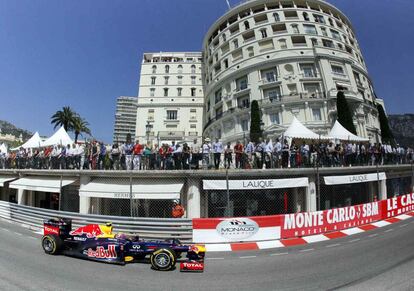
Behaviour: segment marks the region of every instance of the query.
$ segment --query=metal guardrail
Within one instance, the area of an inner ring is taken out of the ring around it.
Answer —
[[[113,216],[93,215],[89,215],[31,207],[30,206],[18,205],[10,202],[0,201],[0,218],[15,222],[20,223],[34,230],[41,230],[43,226],[43,220],[56,217],[62,217],[72,219],[72,224],[74,228],[88,224],[102,224],[106,222],[111,221],[116,232],[137,233],[141,237],[147,239],[164,239],[177,238],[183,241],[192,241],[192,220],[188,219],[175,219],[153,218],[137,218]]]

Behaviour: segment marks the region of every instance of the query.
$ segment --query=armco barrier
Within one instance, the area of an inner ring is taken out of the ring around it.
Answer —
[[[193,219],[193,238],[194,242],[212,243],[235,242],[249,242],[284,239],[322,234],[346,229],[356,227],[397,216],[414,210],[414,194],[412,193],[384,200],[364,204],[313,212],[306,212],[290,214],[258,217],[225,218],[203,219]]]
[[[0,201],[0,217],[12,221],[20,223],[36,230],[42,229],[44,219],[56,217],[63,217],[72,219],[73,226],[76,227],[93,223],[101,224],[110,221],[112,222],[115,230],[119,232],[138,233],[142,238],[151,239],[162,239],[177,238],[183,241],[192,241],[192,221],[188,219],[174,219],[152,218],[137,218],[110,216],[94,215],[84,215],[76,213],[51,210],[26,206],[2,201]]]

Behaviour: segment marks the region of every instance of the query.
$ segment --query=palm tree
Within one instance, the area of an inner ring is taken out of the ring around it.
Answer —
[[[86,120],[77,115],[77,113],[73,120],[73,130],[75,134],[75,143],[77,143],[78,137],[80,135],[83,133],[85,133],[91,135],[91,131],[88,126],[89,126],[89,124]]]
[[[74,129],[73,128],[73,122],[76,115],[76,113],[68,106],[66,106],[61,109],[63,110],[58,110],[51,118],[51,124],[54,124],[54,129],[59,126],[63,126],[66,131]]]

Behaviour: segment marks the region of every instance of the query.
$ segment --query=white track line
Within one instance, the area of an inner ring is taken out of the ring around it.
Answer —
[[[386,226],[392,224],[386,221],[377,221],[379,222],[370,223],[373,225],[377,227],[381,227]]]
[[[312,248],[308,249],[306,249],[298,251],[301,253],[312,251],[314,251],[314,249]]]
[[[224,260],[224,258],[221,258],[216,257],[212,258],[206,258],[206,260]]]
[[[407,226],[409,224],[403,224],[399,226],[401,228]]]
[[[341,232],[346,234],[347,235],[351,235],[364,232],[365,231],[357,227],[355,227],[353,228],[341,230]]]
[[[261,249],[277,248],[284,247],[284,245],[278,240],[274,240],[276,241],[265,241],[257,242],[258,248]]]
[[[335,244],[327,245],[326,248],[337,247],[335,246],[339,246],[342,244],[337,243]]]
[[[329,238],[322,234],[318,235],[316,235],[304,237],[301,238],[303,239],[308,243],[320,242],[321,241],[329,240]]]
[[[351,240],[348,242],[351,243],[356,242],[362,240],[359,238]]]
[[[243,256],[238,258],[242,259],[246,259],[255,258],[258,256]]]
[[[278,256],[285,255],[289,254],[286,252],[284,253],[273,253],[269,255],[271,256]]]
[[[378,236],[378,234],[376,233],[374,234],[368,235],[369,238],[370,236],[370,238]]]
[[[393,231],[392,227],[391,229],[388,229],[383,232],[387,233]]]

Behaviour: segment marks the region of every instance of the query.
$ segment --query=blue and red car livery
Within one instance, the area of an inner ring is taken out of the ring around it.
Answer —
[[[186,254],[186,258],[180,261],[180,271],[185,271],[202,272],[204,268],[205,247],[202,245],[190,245],[182,244],[178,239],[162,240],[146,240],[140,239],[138,235],[117,234],[113,232],[112,224],[108,223],[105,225],[91,224],[77,228],[76,230],[72,231],[72,221],[68,219],[52,219],[44,221],[44,234],[42,238],[42,247],[47,254],[55,255],[61,254],[100,262],[120,264],[122,265],[131,262],[149,259],[154,270],[173,270],[179,258],[182,254]]]

